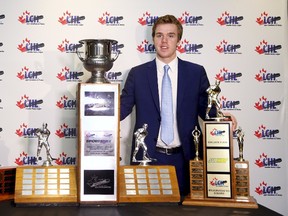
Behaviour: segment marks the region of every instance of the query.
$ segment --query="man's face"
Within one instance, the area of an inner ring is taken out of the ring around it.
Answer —
[[[154,44],[158,58],[165,63],[169,63],[170,62],[176,57],[176,51],[178,43],[178,33],[177,26],[174,24],[160,24],[156,27],[155,31],[155,35],[153,39]]]

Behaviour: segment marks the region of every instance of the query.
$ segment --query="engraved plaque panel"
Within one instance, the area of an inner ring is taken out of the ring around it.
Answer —
[[[16,168],[14,167],[0,167],[0,201],[3,200],[8,200],[13,199],[14,195],[15,187],[15,182]]]
[[[180,197],[176,175],[175,168],[171,166],[145,166],[141,167],[137,166],[121,166],[120,169],[120,202],[162,202],[179,202]]]
[[[77,190],[76,183],[75,166],[64,166],[42,167],[35,167],[37,166],[29,167],[17,167],[16,172],[15,201],[15,203],[27,204],[32,203],[36,204],[47,203],[77,203]]]

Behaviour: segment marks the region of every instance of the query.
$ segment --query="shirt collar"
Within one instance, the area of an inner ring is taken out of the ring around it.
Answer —
[[[164,70],[163,68],[165,67],[163,66],[167,64],[161,61],[156,57],[157,72],[158,71],[159,71],[163,72]],[[175,70],[177,67],[178,62],[178,58],[177,57],[171,61],[168,65],[170,66],[171,70],[171,71],[175,71]]]

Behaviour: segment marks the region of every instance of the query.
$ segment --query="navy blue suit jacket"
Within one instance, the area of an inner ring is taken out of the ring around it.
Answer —
[[[121,120],[125,119],[132,111],[135,104],[136,108],[136,121],[134,131],[143,126],[144,122],[148,124],[148,135],[145,140],[148,150],[149,156],[153,158],[160,126],[161,122],[160,109],[160,105],[158,93],[157,72],[155,59],[151,61],[132,68],[129,73],[121,95],[121,108],[120,110]],[[177,109],[176,111],[179,135],[184,154],[185,160],[193,159],[195,155],[195,149],[193,139],[191,132],[196,126],[200,129],[198,122],[198,115],[204,120],[208,101],[208,97],[206,90],[210,85],[206,72],[203,66],[182,60],[178,58],[178,78],[177,101]],[[135,143],[133,138],[132,148],[132,152],[134,151]]]

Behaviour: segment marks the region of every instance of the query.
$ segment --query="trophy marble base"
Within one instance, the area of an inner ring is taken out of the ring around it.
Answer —
[[[15,194],[14,198],[16,205],[34,205],[38,206],[53,205],[76,205],[77,203],[76,171],[76,166],[54,166],[50,167],[38,166],[22,166],[16,168],[16,175]]]
[[[180,202],[180,196],[176,174],[175,167],[173,166],[160,166],[148,165],[146,166],[120,166],[119,177],[119,203],[142,203],[146,202],[161,203],[168,202],[166,203]]]
[[[14,198],[15,182],[16,168],[14,167],[1,167],[0,170],[0,201],[9,200],[13,200]]]

